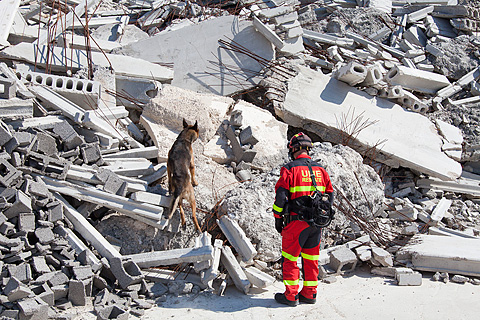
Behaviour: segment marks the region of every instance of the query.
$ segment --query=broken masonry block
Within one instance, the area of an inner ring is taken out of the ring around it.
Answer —
[[[7,265],[7,268],[11,277],[13,277],[18,280],[24,283],[28,283],[33,279],[32,277],[32,273],[31,269],[30,264],[23,262],[22,264],[16,265],[13,264]]]
[[[442,198],[439,202],[435,207],[430,217],[430,221],[428,223],[429,225],[434,226],[438,225],[438,224],[442,219],[445,215],[445,214],[450,207],[452,203],[452,200],[448,199],[442,197]]]
[[[383,74],[381,69],[379,65],[375,64],[374,64],[367,66],[367,67],[365,79],[359,84],[362,86],[373,86],[379,83],[383,78]]]
[[[397,268],[395,274],[395,279],[397,280],[397,284],[400,286],[420,286],[422,283],[422,275],[419,271],[414,271],[408,268]]]
[[[32,295],[33,295],[33,293],[30,288],[25,285],[20,281],[14,277],[10,277],[10,278],[5,286],[3,290],[3,294],[7,296],[9,302],[14,302],[21,299],[26,298]]]
[[[372,255],[371,248],[367,246],[361,246],[354,249],[356,253],[357,257],[360,261],[368,261],[371,259]]]
[[[67,121],[62,122],[54,124],[53,132],[59,136],[64,145],[66,151],[69,150],[74,149],[79,146],[85,143],[84,139],[81,137]]]
[[[30,132],[22,131],[15,131],[12,135],[12,137],[8,142],[4,144],[5,151],[10,154],[15,150],[18,148],[19,152],[21,147],[26,147],[32,145],[33,147],[33,144],[36,140],[36,135],[31,134]]]
[[[48,285],[49,284],[44,283],[33,287],[32,290],[38,298],[39,298],[47,304],[47,305],[52,306],[55,304],[54,293]]]
[[[58,220],[63,220],[64,217],[63,212],[63,206],[57,201],[58,202],[54,202],[47,205],[48,211],[48,221],[53,222],[60,221]]]
[[[258,288],[263,288],[267,287],[271,285],[275,282],[275,278],[267,274],[252,266],[249,267],[245,268],[244,269],[245,273],[248,279],[252,285]]]
[[[35,214],[30,212],[31,213],[20,213],[18,216],[18,230],[21,231],[27,232],[34,231],[36,226],[35,223]]]
[[[251,284],[242,268],[233,254],[230,247],[223,246],[222,249],[221,261],[227,270],[235,285],[239,290],[245,294],[248,294]]]
[[[72,271],[77,281],[78,280],[83,280],[91,278],[94,276],[93,271],[91,266],[80,266],[78,267],[74,267],[73,266]]]
[[[119,284],[123,289],[127,288],[130,284],[140,283],[144,277],[140,269],[136,263],[132,260],[128,258],[123,259],[116,257],[111,257],[109,260],[110,265],[110,269],[113,274],[116,278]]]
[[[358,261],[356,256],[351,250],[344,247],[340,247],[330,253],[330,261],[327,266],[331,267],[335,272],[335,274],[339,275],[344,273],[349,272],[354,270],[356,266]]]
[[[70,162],[64,159],[58,159],[38,153],[32,151],[27,154],[25,165],[22,169],[29,170],[33,172],[59,179],[60,180],[64,180],[66,177],[71,164]]]
[[[16,190],[15,202],[8,209],[4,211],[5,216],[9,219],[16,217],[21,213],[31,213],[32,211],[32,201],[30,197],[29,197],[24,193],[20,190]]]
[[[354,86],[360,83],[365,80],[367,73],[367,69],[363,65],[353,60],[341,67],[335,72],[335,78],[350,85],[350,86]]]
[[[102,161],[102,157],[100,149],[98,143],[92,143],[84,145],[80,148],[83,159],[86,164],[90,164],[100,162]]]
[[[68,290],[68,300],[71,301],[73,305],[80,306],[85,306],[87,301],[87,299],[86,286],[84,282],[80,280],[71,280],[69,281]]]
[[[448,79],[443,75],[436,73],[415,69],[397,65],[391,69],[385,76],[385,80],[392,85],[400,85],[404,88],[423,93],[436,94],[441,89],[446,87],[451,84]]]
[[[48,134],[42,132],[38,132],[36,135],[36,140],[32,148],[32,151],[47,155],[48,156],[53,156],[58,154],[58,151],[56,142],[55,138],[54,138]]]
[[[226,135],[230,142],[231,147],[235,157],[235,162],[240,162],[243,156],[244,150],[243,150],[233,129],[232,126],[229,125],[226,130]]]
[[[113,305],[104,307],[99,306],[95,306],[95,311],[97,315],[97,319],[101,320],[114,319],[121,320],[125,320],[129,318],[129,314],[130,312],[121,308],[117,305]]]
[[[44,319],[48,318],[49,305],[38,297],[34,297],[36,298],[31,298],[22,300],[17,302],[18,308],[19,306],[20,312],[19,319]]]
[[[0,146],[2,146],[6,144],[13,136],[8,126],[1,120],[0,121]]]
[[[9,163],[6,159],[0,158],[0,184],[8,188],[9,187],[15,184],[22,176],[22,172],[18,170]]]
[[[257,251],[252,244],[250,240],[246,237],[245,233],[238,224],[237,221],[230,219],[227,215],[223,215],[220,219],[217,219],[217,223],[224,234],[240,256],[244,262],[248,262],[252,260],[256,255]]]
[[[239,170],[235,175],[236,179],[241,182],[246,181],[252,180],[252,175],[250,171],[248,170]]]
[[[3,88],[3,90],[0,90],[0,99],[11,99],[15,97],[16,95],[16,89],[17,89],[15,80],[14,79],[10,79],[1,75],[0,76],[0,88]]]
[[[88,105],[88,107],[97,108],[100,96],[100,90],[101,84],[97,81],[93,81],[86,79],[75,78],[35,72],[28,70],[19,70],[16,77],[21,77],[21,79],[24,83],[29,82],[46,86],[79,106]]]
[[[195,243],[195,248],[200,248],[202,247],[211,245],[212,240],[212,236],[206,231],[205,231],[196,238]],[[208,268],[211,266],[212,260],[204,260],[202,261],[197,261],[193,263],[194,270],[198,273],[203,270]]]
[[[251,126],[249,126],[241,131],[239,136],[241,144],[246,145],[244,144],[249,144],[254,145],[260,141],[253,135]]]
[[[211,285],[211,281],[218,277],[219,273],[218,269],[221,255],[221,250],[223,243],[223,241],[219,239],[215,239],[214,244],[213,254],[213,258],[209,268],[208,269],[201,272],[201,280],[203,284],[212,286]]]
[[[390,253],[387,251],[379,247],[373,246],[371,248],[373,258],[383,266],[386,267],[392,267],[393,265],[393,259]]]
[[[36,273],[43,274],[45,274],[51,272],[51,271],[48,265],[44,256],[34,256],[32,259],[32,265]]]
[[[40,227],[35,229],[35,235],[38,239],[41,244],[48,244],[54,241],[55,240],[55,236],[52,230],[52,228],[48,227]]]

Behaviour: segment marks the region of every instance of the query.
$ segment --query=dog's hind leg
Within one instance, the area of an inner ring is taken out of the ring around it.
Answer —
[[[196,213],[196,205],[193,187],[190,187],[188,191],[188,198],[187,200],[189,201],[192,211],[192,217],[196,228],[200,233],[201,231],[201,229],[197,220]]]
[[[191,182],[192,186],[197,186],[198,184],[198,183],[195,177],[195,170],[194,159],[193,155],[192,155],[189,167],[190,174],[191,178]]]
[[[184,227],[186,223],[184,210],[182,204],[183,201],[183,197],[181,197],[179,203],[179,209],[181,217],[181,222]]]

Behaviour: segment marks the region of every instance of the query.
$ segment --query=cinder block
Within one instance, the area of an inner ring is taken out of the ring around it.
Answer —
[[[35,214],[33,213],[20,213],[18,217],[18,227],[19,231],[23,231],[27,232],[34,231],[35,229]]]
[[[48,221],[53,222],[55,222],[59,220],[63,220],[64,216],[63,211],[63,206],[62,204],[58,202],[54,202],[53,204],[48,206]]]
[[[63,143],[66,150],[70,150],[80,146],[85,143],[84,139],[80,136],[68,122],[65,121],[60,123],[56,123],[53,128],[53,132],[58,135]]]
[[[435,73],[406,67],[397,65],[391,69],[385,76],[385,80],[392,85],[400,85],[404,88],[423,93],[434,94],[441,89],[447,87],[450,83],[448,79],[443,75]]]
[[[13,136],[8,127],[4,122],[0,120],[0,146],[2,146],[6,144]]]
[[[18,308],[19,306],[20,312],[19,319],[48,319],[48,312],[49,306],[43,300],[35,298],[29,298],[31,299],[26,299],[17,302]]]
[[[32,259],[32,265],[35,271],[36,272],[42,274],[48,273],[51,272],[51,271],[46,262],[46,260],[44,256],[34,256]]]
[[[40,153],[49,156],[53,156],[58,154],[58,151],[56,142],[55,138],[54,138],[48,134],[41,132],[40,132],[36,134],[36,140],[32,149],[32,151]]]
[[[63,272],[61,271],[57,271],[50,274],[49,273],[48,283],[52,289],[53,291],[53,287],[59,286],[64,284],[68,283],[69,279],[67,275]]]
[[[21,172],[11,165],[6,159],[0,158],[0,184],[8,188],[18,181],[22,176],[22,172]]]
[[[367,73],[367,69],[362,65],[357,62],[352,60],[350,62],[338,69],[335,75],[338,80],[348,83],[350,86],[354,86],[360,83],[365,80]]]
[[[350,250],[344,247],[340,247],[336,250],[330,252],[330,261],[328,265],[330,267],[335,271],[335,274],[342,274],[346,272],[349,272],[354,270],[356,266],[358,261],[356,255]]]
[[[23,82],[27,83],[28,82],[47,86],[56,92],[73,102],[79,106],[84,106],[88,109],[97,107],[100,96],[101,88],[100,82],[77,78],[58,76],[55,75],[29,71],[20,70],[17,74]]]
[[[399,286],[418,286],[422,284],[422,274],[416,271],[406,268],[397,268],[395,277]]]
[[[14,277],[10,277],[4,289],[3,290],[3,294],[7,296],[9,302],[13,302],[34,295],[34,293],[26,286],[19,280]]]
[[[31,269],[30,264],[23,262],[22,264],[16,265],[11,264],[7,266],[10,276],[24,283],[29,283],[32,279],[32,273]]]
[[[373,257],[373,258],[383,266],[386,267],[392,267],[393,265],[393,259],[390,253],[387,251],[379,247],[372,246],[371,249]]]
[[[0,98],[3,99],[11,99],[15,97],[16,95],[16,83],[14,79],[10,79],[5,77],[2,75],[0,75]]]
[[[81,152],[84,162],[87,164],[97,163],[97,162],[102,160],[101,152],[98,143],[89,143],[91,144],[87,144],[82,147],[81,148]]]
[[[249,144],[254,145],[260,141],[258,140],[253,134],[251,126],[249,126],[241,131],[239,136],[241,144]]]
[[[70,279],[68,288],[69,288],[68,294],[68,298],[72,303],[73,304],[77,306],[85,306],[87,301],[87,298],[85,284],[80,280],[71,280]]]
[[[48,244],[54,241],[55,237],[55,236],[51,228],[47,227],[39,227],[41,228],[36,228],[35,233],[36,236],[41,244]]]
[[[377,84],[380,83],[383,78],[383,76],[382,69],[377,64],[373,64],[368,66],[367,65],[366,75],[364,80],[361,84],[361,86],[372,86]]]
[[[119,284],[123,288],[125,288],[132,284],[139,283],[144,277],[140,269],[137,264],[130,259],[125,259],[125,261],[120,258],[113,257],[109,260],[111,271],[116,278]]]
[[[83,280],[91,278],[94,276],[91,266],[80,266],[78,267],[74,267],[72,270],[74,275],[77,280]]]
[[[95,310],[97,314],[97,319],[102,320],[112,319],[123,320],[127,320],[129,316],[129,312],[123,309],[116,305],[112,305],[114,306],[100,307],[95,307]]]

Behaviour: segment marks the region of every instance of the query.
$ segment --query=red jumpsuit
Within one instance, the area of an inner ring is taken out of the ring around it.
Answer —
[[[286,288],[285,295],[288,300],[292,301],[298,298],[300,272],[297,263],[298,258],[301,256],[303,261],[303,287],[300,294],[306,298],[315,299],[317,290],[319,269],[318,268],[319,251],[321,238],[321,228],[312,227],[307,222],[299,220],[294,220],[284,227],[282,231],[282,263],[283,281]],[[295,160],[282,167],[280,173],[280,177],[275,187],[276,196],[273,208],[275,218],[280,218],[283,214],[288,215],[283,210],[287,202],[302,196],[310,196],[315,188],[312,183],[310,171],[307,164],[308,159],[312,159],[306,154],[300,154]],[[317,187],[322,193],[331,193],[333,197],[333,188],[328,173],[317,163],[310,160],[311,167],[315,176]],[[294,212],[290,212],[291,215],[298,215]]]

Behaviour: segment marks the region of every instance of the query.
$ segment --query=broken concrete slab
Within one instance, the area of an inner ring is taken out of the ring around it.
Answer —
[[[248,262],[252,260],[256,255],[257,251],[254,247],[251,242],[246,236],[244,231],[240,227],[236,221],[230,218],[226,215],[223,215],[219,220],[218,218],[217,223],[224,234],[240,256],[244,262]]]
[[[274,51],[270,42],[255,30],[251,21],[237,19],[233,16],[225,16],[207,20],[195,25],[168,32],[162,32],[148,39],[135,42],[121,48],[118,52],[124,54],[154,62],[174,63],[174,76],[171,84],[177,87],[204,93],[213,93],[219,95],[228,95],[240,90],[244,90],[255,86],[261,78],[250,76],[262,70],[262,65],[247,55],[228,50],[219,45],[218,41],[223,40],[231,44],[231,40],[270,62],[274,57]],[[225,70],[227,66],[236,72],[234,78],[229,71]],[[192,43],[195,43],[195,49],[192,51]]]
[[[410,256],[413,265],[413,269],[419,270],[437,272],[435,271],[457,274],[476,276],[480,276],[480,252],[478,249],[480,245],[480,239],[473,239],[457,237],[448,237],[436,235],[417,234],[402,248],[396,253],[405,256]]]
[[[300,67],[300,73],[289,82],[289,90],[285,98],[285,102],[276,106],[275,111],[277,115],[290,125],[307,129],[330,141],[342,136],[342,132],[338,122],[338,114],[342,113],[352,120],[360,114],[372,124],[359,133],[355,142],[350,145],[359,151],[370,149],[379,143],[378,136],[383,137],[386,141],[378,146],[376,157],[376,161],[382,162],[392,167],[404,166],[446,180],[451,180],[459,177],[461,173],[461,167],[459,163],[451,159],[441,151],[441,139],[435,132],[434,124],[422,115],[406,111],[399,106],[389,101],[379,98],[374,98],[322,73]],[[411,126],[411,130],[406,129],[404,125],[396,130],[390,123],[393,118],[402,120],[405,125]],[[317,109],[321,105],[321,112]]]
[[[1,1],[0,6],[0,45],[5,46],[10,46],[9,42],[7,41],[13,21],[19,7],[21,0],[4,0],[6,1]]]
[[[72,68],[73,72],[88,66],[88,61],[86,52],[81,50],[73,50],[55,47],[51,50],[46,46],[42,46],[38,47],[29,43],[19,43],[21,44],[9,47],[0,52],[0,55],[7,58],[18,59],[40,66],[45,67],[47,63],[50,69],[60,72],[64,72],[66,68]],[[141,59],[121,55],[105,54],[98,52],[91,52],[91,56],[93,63],[107,68],[112,67],[116,75],[133,77],[134,78],[143,78],[156,80],[162,82],[169,82],[173,77],[173,70],[167,68]]]
[[[221,261],[227,270],[235,285],[239,290],[245,294],[248,294],[251,284],[248,278],[236,259],[230,247],[224,246],[222,249]]]
[[[136,201],[124,197],[109,193],[93,188],[89,188],[45,177],[41,178],[50,190],[66,195],[72,196],[78,199],[98,204],[110,208],[158,228],[162,229],[165,227],[165,223],[161,221],[163,210],[163,208],[149,204],[136,202]]]
[[[129,258],[141,268],[146,268],[153,267],[176,264],[185,262],[186,263],[190,263],[207,260],[213,260],[213,248],[210,244],[205,246],[197,248],[174,249],[163,251],[155,251],[124,256],[124,258]]]

